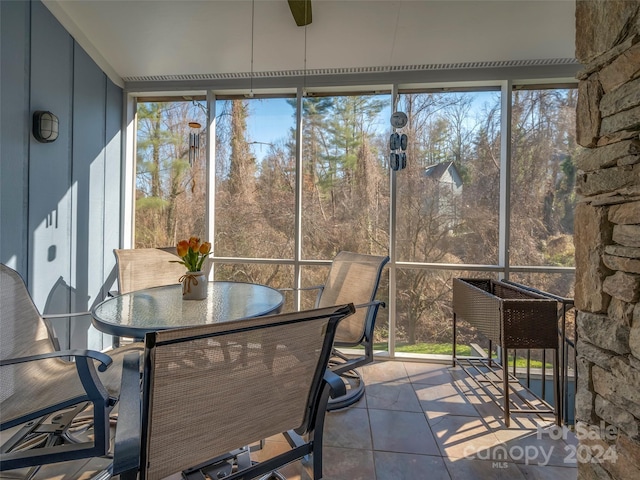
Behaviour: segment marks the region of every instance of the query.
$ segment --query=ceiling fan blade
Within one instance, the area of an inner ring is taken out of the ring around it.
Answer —
[[[297,26],[305,26],[311,23],[312,19],[311,0],[288,0],[289,6],[292,14],[296,22]]]

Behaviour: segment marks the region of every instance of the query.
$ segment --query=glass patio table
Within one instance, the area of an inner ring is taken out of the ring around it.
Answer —
[[[209,281],[208,286],[208,294],[205,300],[182,300],[182,284],[155,287],[131,292],[107,299],[92,309],[92,323],[99,331],[119,337],[132,337],[136,339],[142,339],[146,333],[165,329],[214,323],[279,313],[284,301],[283,294],[277,290],[263,285],[248,283],[220,281]]]

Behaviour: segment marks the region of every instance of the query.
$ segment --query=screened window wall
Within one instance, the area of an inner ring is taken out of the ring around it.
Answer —
[[[451,278],[505,278],[562,296],[573,296],[573,238],[575,130],[576,90],[570,86],[518,86],[506,93],[499,85],[477,88],[399,89],[394,107],[392,92],[316,93],[244,97],[218,95],[208,103],[204,96],[187,100],[138,98],[135,228],[135,247],[168,246],[192,235],[210,239],[214,246],[214,279],[255,282],[279,288],[307,287],[324,283],[332,258],[341,250],[393,256],[383,276],[378,296],[388,306],[379,313],[376,329],[376,351],[393,356],[452,355]],[[390,116],[395,109],[406,113],[408,121],[398,132],[407,136],[406,168],[395,172],[390,169]],[[471,345],[485,341],[471,326],[462,324],[458,328],[458,354],[472,354]],[[313,307],[316,291],[287,295],[286,309]],[[510,99],[510,125],[503,121],[503,98]],[[505,155],[502,135],[510,136],[510,158]]]

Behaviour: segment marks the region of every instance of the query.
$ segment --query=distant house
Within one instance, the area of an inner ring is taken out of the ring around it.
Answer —
[[[458,171],[453,162],[443,162],[425,168],[424,176],[431,181],[430,190],[427,200],[426,209],[431,215],[435,215],[442,219],[442,224],[449,229],[453,228],[457,222],[457,208],[456,210],[457,199],[462,192],[463,184],[462,179]]]

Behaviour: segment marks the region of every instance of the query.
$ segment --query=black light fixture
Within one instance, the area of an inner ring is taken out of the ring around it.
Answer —
[[[58,117],[49,111],[35,111],[33,115],[33,134],[36,140],[42,143],[49,143],[53,142],[58,138],[59,132],[59,122]]]

